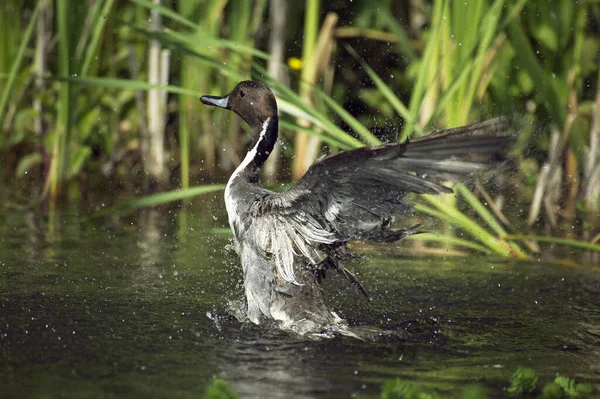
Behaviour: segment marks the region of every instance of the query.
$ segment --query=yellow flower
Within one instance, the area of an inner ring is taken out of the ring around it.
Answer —
[[[296,57],[292,57],[288,59],[288,65],[291,69],[295,70],[299,70],[302,69],[303,65],[303,61],[300,59]]]

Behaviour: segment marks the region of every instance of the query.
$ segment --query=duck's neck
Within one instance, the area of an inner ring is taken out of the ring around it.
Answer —
[[[260,174],[260,170],[272,151],[276,142],[278,134],[278,117],[274,116],[267,119],[260,125],[253,127],[252,135],[253,139],[249,150],[244,159],[238,168],[240,176],[243,176],[251,182],[258,182]]]

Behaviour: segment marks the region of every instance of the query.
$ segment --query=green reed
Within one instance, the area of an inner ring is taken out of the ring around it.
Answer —
[[[305,15],[301,37],[304,67],[291,88],[269,77],[265,66],[270,58],[255,42],[259,27],[266,19],[266,1],[216,0],[178,2],[175,10],[165,1],[161,7],[148,0],[77,2],[73,0],[52,1],[56,18],[54,36],[57,50],[52,56],[46,93],[27,90],[28,66],[32,34],[43,0],[38,1],[25,18],[6,18],[7,14],[0,14],[0,65],[7,74],[0,76],[0,121],[5,129],[0,136],[0,152],[15,147],[35,152],[23,155],[16,168],[20,175],[50,155],[47,186],[54,209],[67,181],[72,181],[83,172],[98,173],[98,165],[109,163],[128,146],[136,150],[144,117],[136,108],[147,90],[159,89],[176,95],[177,101],[170,101],[167,109],[178,116],[178,140],[168,144],[181,169],[180,184],[184,189],[190,186],[190,175],[209,172],[217,163],[230,170],[243,147],[238,136],[241,128],[238,119],[199,105],[198,97],[203,94],[225,94],[239,81],[254,76],[274,88],[282,114],[281,124],[285,132],[300,132],[327,143],[334,151],[379,143],[365,115],[355,115],[344,109],[338,93],[348,93],[341,82],[335,95],[327,95],[315,73],[316,63],[314,52],[326,3],[309,0],[302,4]],[[592,172],[593,162],[584,162],[586,147],[593,148],[591,124],[595,99],[590,97],[590,81],[598,80],[598,50],[590,29],[600,9],[594,2],[541,3],[524,0],[449,1],[433,0],[427,25],[416,35],[408,33],[382,1],[374,26],[338,26],[338,57],[350,53],[374,83],[376,102],[389,104],[390,114],[381,114],[402,122],[400,140],[429,131],[433,127],[453,127],[503,112],[527,101],[534,109],[526,118],[547,120],[560,134],[558,161],[553,167],[566,166],[566,176]],[[476,195],[460,184],[456,189],[460,202],[436,196],[419,201],[418,208],[472,234],[470,238],[419,236],[415,238],[461,245],[474,250],[518,257],[528,256],[517,243],[522,235],[507,227],[501,214],[491,212]],[[353,32],[382,40],[393,40],[393,49],[407,63],[401,80],[381,73],[377,59],[365,59],[360,42],[344,46],[344,36]],[[146,53],[150,39],[173,52],[171,67],[173,82],[164,86],[147,83]],[[561,183],[568,195],[553,207],[567,206],[555,217],[565,225],[573,225],[574,215],[583,212],[578,205],[578,182],[570,179]],[[45,134],[34,136],[28,124],[28,106],[44,98]],[[539,151],[547,151],[549,130],[518,138],[518,146],[534,146]],[[526,204],[531,198],[539,169],[534,169],[533,181],[518,192],[518,199]],[[162,29],[151,31],[146,20],[152,9],[164,16]],[[337,76],[354,69],[355,65],[337,65]],[[531,164],[531,160],[518,148],[515,157]],[[23,5],[17,0],[8,0],[9,7]],[[133,62],[128,62],[127,47],[131,48]],[[44,142],[39,147],[27,146],[29,142]],[[121,132],[122,121],[131,126]],[[533,215],[532,220],[544,220],[542,216]],[[310,121],[309,128],[298,120]]]
[[[10,17],[10,13],[0,13],[0,26],[3,31],[0,35],[4,43],[0,48],[0,61],[3,65],[0,69],[8,71],[5,81],[0,86],[1,91],[0,104],[0,127],[4,125],[5,119],[5,114],[17,77],[21,70],[26,51],[38,19],[41,2],[38,2],[32,13],[27,26],[21,37],[19,46],[16,49],[12,48],[18,41],[13,35],[17,35],[21,28],[15,23],[16,19]],[[1,7],[16,7],[16,0]],[[0,134],[0,150],[3,148],[4,134]]]

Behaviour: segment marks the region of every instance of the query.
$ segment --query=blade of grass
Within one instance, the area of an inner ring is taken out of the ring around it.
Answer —
[[[421,233],[406,237],[404,240],[417,241],[438,242],[451,244],[460,246],[478,251],[487,254],[491,253],[490,249],[478,244],[468,240],[462,239],[452,236],[446,236],[433,233]]]
[[[439,42],[439,34],[443,19],[447,12],[447,8],[444,1],[444,5],[440,11],[434,13],[431,32],[426,44],[424,53],[420,63],[421,64],[409,103],[409,110],[412,116],[404,125],[400,137],[400,141],[404,141],[410,137],[418,117],[419,113],[427,88],[431,83],[429,77],[431,73],[430,68],[438,63],[431,62],[436,55]],[[432,75],[436,76],[437,72]]]
[[[16,55],[10,69],[0,102],[0,126],[4,120],[4,112],[7,105],[9,97],[18,75],[20,66],[24,57],[27,46],[30,40],[39,15],[40,5],[42,2],[38,1],[34,9],[24,34]],[[0,139],[4,135],[0,134]]]
[[[214,185],[198,186],[189,188],[184,190],[178,190],[161,193],[148,196],[124,202],[116,205],[104,210],[97,212],[90,217],[92,219],[104,216],[108,214],[145,207],[148,207],[167,204],[173,202],[191,198],[204,194],[211,193],[225,189],[225,185],[216,184]]]
[[[600,245],[578,240],[556,237],[545,236],[523,235],[514,235],[510,234],[503,237],[508,240],[529,241],[535,241],[574,247],[597,252],[600,252]]]
[[[381,78],[358,54],[350,45],[346,45],[345,47],[348,52],[360,63],[362,67],[367,73],[378,89],[384,97],[394,109],[404,120],[414,124],[413,116],[404,104],[385,83]],[[414,129],[421,133],[421,129],[417,124]]]
[[[188,95],[200,98],[204,94],[195,90],[183,88],[178,86],[170,85],[156,85],[148,83],[144,81],[137,81],[125,79],[96,77],[69,77],[65,78],[57,78],[57,80],[64,81],[79,85],[86,85],[100,87],[131,90],[146,90],[155,89],[165,91],[170,93]]]
[[[143,81],[137,81],[124,79],[93,77],[69,77],[58,79],[68,81],[74,84],[131,90],[140,90],[159,89],[170,93],[188,95],[198,98],[204,94],[194,90],[172,85],[153,85]],[[311,115],[304,113],[302,109],[291,103],[284,100],[278,99],[279,108],[285,112],[292,116],[301,116],[312,121],[315,125],[328,132],[332,137],[334,141],[338,141],[344,143],[343,147],[357,148],[363,144],[337,127],[333,128],[322,121],[328,119],[320,113],[318,118],[315,118]]]
[[[479,40],[476,58],[473,63],[473,70],[471,74],[472,78],[466,83],[464,92],[460,94],[462,107],[458,109],[461,113],[459,119],[461,123],[468,123],[469,113],[472,107],[476,90],[481,80],[483,71],[487,60],[488,49],[490,48],[496,35],[497,29],[504,5],[504,1],[495,1],[486,14],[483,16],[481,26],[484,32],[478,32]],[[466,104],[469,106],[464,106]]]
[[[367,145],[378,145],[382,142],[374,135],[361,123],[355,118],[347,111],[334,100],[330,97],[321,91],[317,90],[319,96],[329,107],[331,109],[341,117],[343,121],[349,125],[362,139]]]
[[[455,188],[469,204],[479,215],[482,219],[498,236],[503,237],[507,235],[506,231],[487,208],[484,204],[482,204],[476,196],[462,183],[457,183]],[[527,254],[515,243],[507,242],[518,257],[526,258]]]
[[[509,256],[510,252],[508,244],[498,239],[465,215],[465,214],[452,206],[445,203],[432,195],[421,195],[422,198],[440,210],[443,216],[443,219],[459,227],[496,253],[505,256]],[[415,209],[429,212],[424,209],[415,205]]]
[[[256,63],[254,63],[252,68],[263,77],[263,81],[274,91],[278,98],[279,108],[291,115],[300,117],[309,120],[314,123],[325,132],[332,135],[335,139],[346,143],[354,148],[365,145],[363,143],[338,127],[332,122],[329,116],[320,112],[314,107],[312,107],[303,102],[299,95],[294,92],[284,84],[271,78],[268,74],[266,70]],[[296,112],[301,112],[310,116],[312,120],[302,115],[297,115]],[[323,97],[328,94],[322,93]]]
[[[333,146],[341,149],[348,150],[354,148],[344,143],[339,141],[329,135],[318,132],[313,129],[300,126],[297,124],[293,123],[283,120],[279,120],[279,126],[292,130],[297,131],[299,130],[309,135],[316,137],[325,142]]]
[[[329,135],[335,140],[344,143],[344,147],[355,148],[362,147],[364,143],[345,132],[333,124],[323,115],[313,109],[307,111],[303,104],[284,100],[279,97],[277,99],[279,108],[281,111],[295,117],[305,119],[309,121]]]
[[[86,46],[86,50],[84,60],[80,72],[81,76],[86,76],[88,72],[91,62],[93,58],[96,54],[100,37],[104,29],[107,20],[112,8],[114,4],[114,0],[106,0],[98,18],[97,19],[93,29],[92,36],[90,43]]]
[[[179,13],[167,7],[160,5],[155,5],[152,1],[144,0],[129,0],[131,2],[146,8],[150,10],[155,10],[159,13],[168,18],[172,20],[180,23],[186,27],[194,30],[198,28],[198,25],[189,20]]]
[[[66,150],[71,128],[71,91],[70,82],[61,82],[59,94],[57,123],[56,123],[53,147],[49,170],[47,187],[50,193],[50,209],[51,219],[54,219],[54,215],[57,207],[58,199],[64,175],[64,171],[67,164],[69,155]],[[71,5],[69,0],[57,0],[56,6],[57,10],[58,40],[59,55],[58,59],[59,69],[60,76],[70,76],[71,65],[70,38],[70,27],[68,13]],[[50,225],[55,226],[54,221]]]
[[[470,63],[463,68],[462,67],[458,78],[454,79],[451,84],[439,99],[435,110],[425,125],[429,126],[430,122],[434,121],[445,111],[447,111],[447,106],[456,100],[455,94],[462,89],[463,85],[467,81],[474,66],[474,63]],[[454,127],[466,124],[467,122],[462,123],[455,121],[450,121],[448,125]]]
[[[248,55],[268,61],[271,57],[265,52],[248,45],[214,37],[207,36],[203,38],[206,43],[218,49],[226,49],[244,55]],[[154,34],[158,39],[165,36],[170,37],[179,42],[187,45],[193,48],[197,45],[197,39],[193,35],[177,32],[167,28],[163,33]],[[138,31],[146,33],[149,35],[153,35],[153,33],[144,29],[136,28]]]
[[[335,37],[338,39],[359,38],[362,37],[372,40],[394,43],[398,43],[398,36],[394,34],[374,29],[362,28],[348,26],[340,27],[335,29]]]
[[[75,48],[75,52],[74,54],[76,59],[81,59],[84,52],[84,50],[87,46],[91,31],[93,27],[96,22],[101,9],[102,1],[95,1],[91,8],[92,9],[88,8],[86,19],[78,38],[77,44]]]

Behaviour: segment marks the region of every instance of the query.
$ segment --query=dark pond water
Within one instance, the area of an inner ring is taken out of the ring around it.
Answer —
[[[408,341],[362,342],[345,337],[318,341],[236,324],[226,317],[226,300],[241,298],[240,271],[238,259],[224,248],[229,238],[211,233],[211,227],[225,225],[225,216],[215,218],[206,212],[188,213],[146,211],[133,215],[81,223],[76,213],[60,217],[57,230],[51,233],[35,214],[0,214],[0,396],[5,397],[133,397],[199,398],[214,375],[228,380],[242,398],[379,397],[381,383],[396,376],[437,388],[441,394],[452,395],[473,382],[485,386],[490,397],[502,397],[511,373],[520,365],[534,368],[544,383],[558,373],[600,385],[600,269],[568,267],[539,263],[509,263],[495,258],[414,258],[380,254],[354,265],[372,296],[370,303],[336,277],[326,279],[331,304],[351,323],[407,331],[411,337]]]

